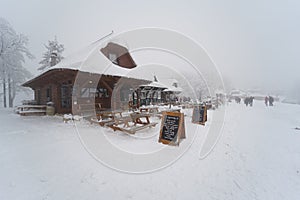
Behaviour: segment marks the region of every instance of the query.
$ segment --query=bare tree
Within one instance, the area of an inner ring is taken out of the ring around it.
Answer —
[[[13,107],[13,102],[16,95],[17,89],[18,91],[18,86],[30,76],[30,73],[22,66],[25,61],[25,57],[34,58],[27,48],[28,38],[22,34],[17,34],[10,24],[4,19],[0,17],[0,70],[3,88],[3,103],[4,107],[7,107],[7,92],[8,94],[8,99],[9,107]]]

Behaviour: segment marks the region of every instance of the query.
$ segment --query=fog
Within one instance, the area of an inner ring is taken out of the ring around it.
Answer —
[[[299,98],[300,86],[299,50],[300,42],[300,5],[300,1],[280,1],[268,0],[246,1],[231,0],[225,1],[183,1],[179,2],[173,1],[100,1],[66,0],[62,1],[56,0],[46,0],[42,1],[34,0],[21,1],[17,0],[0,0],[0,12],[2,17],[8,20],[17,32],[25,34],[29,37],[29,48],[36,58],[35,60],[27,61],[25,66],[36,75],[39,62],[45,49],[43,45],[56,36],[60,42],[65,45],[65,56],[85,46],[107,34],[112,30],[116,33],[143,27],[159,27],[177,31],[193,39],[203,47],[220,70],[227,88],[254,89],[259,89],[263,92],[293,96]]]

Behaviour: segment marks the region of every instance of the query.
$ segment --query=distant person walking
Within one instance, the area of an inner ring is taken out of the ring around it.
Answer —
[[[252,95],[250,98],[249,96],[249,103],[251,107],[253,106],[253,102],[254,98]]]
[[[246,106],[250,105],[251,107],[251,97],[246,97],[244,100],[244,102]]]
[[[235,97],[235,99],[236,103],[240,104],[241,100],[241,98],[239,97]]]
[[[245,97],[244,102],[247,107],[249,103],[249,98],[247,97]]]
[[[265,98],[265,105],[268,106],[269,99],[267,95]]]
[[[274,98],[271,96],[269,96],[269,106],[273,106]]]
[[[244,102],[246,106],[250,105],[252,108],[253,104],[254,97],[250,96],[251,97],[246,97],[244,100]]]

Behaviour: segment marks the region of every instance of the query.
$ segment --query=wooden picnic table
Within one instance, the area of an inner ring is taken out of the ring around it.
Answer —
[[[96,117],[91,117],[91,122],[98,123],[102,126],[109,125],[113,124],[117,118],[122,118],[122,111],[118,110],[104,110],[106,111],[101,111],[98,113],[96,113]]]
[[[130,116],[118,118],[115,118],[114,122],[106,125],[115,131],[117,130],[125,132],[131,134],[135,134],[136,131],[142,130],[149,127],[153,127],[158,123],[150,123],[150,119],[149,119],[151,115],[147,113],[131,113]],[[132,126],[130,126],[129,123],[132,122],[135,124]],[[123,124],[123,127],[120,127],[121,124]],[[141,126],[137,126],[138,123]]]
[[[122,117],[122,111],[120,110],[105,110],[107,111],[102,111],[96,114],[98,119],[103,119],[110,118],[114,120],[117,116]]]
[[[145,112],[154,113],[158,113],[158,107],[140,107],[140,112]]]
[[[147,113],[132,113],[131,116],[132,120],[136,126],[136,124],[138,124],[147,125],[145,124],[150,124],[150,120],[149,118],[151,115]],[[146,120],[141,120],[144,118]]]
[[[101,107],[101,103],[81,103],[77,104],[78,106],[78,110],[82,112],[95,111],[99,111],[103,110],[102,105]]]

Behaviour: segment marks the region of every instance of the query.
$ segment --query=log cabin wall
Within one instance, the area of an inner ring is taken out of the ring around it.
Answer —
[[[82,113],[83,110],[90,111],[95,109],[95,103],[97,106],[100,104],[102,109],[111,109],[111,98],[115,83],[117,82],[120,77],[114,76],[94,74],[89,73],[85,72],[78,72],[75,83],[74,87],[73,96],[73,113]]]
[[[56,112],[61,114],[66,113],[71,113],[72,111],[72,92],[73,86],[77,73],[77,71],[71,70],[62,70],[58,72],[51,75],[51,82],[48,83],[43,91],[47,91],[47,88],[51,87],[52,101],[56,110]]]
[[[56,101],[57,97],[56,87],[58,87],[54,84],[50,83],[42,86],[39,86],[34,89],[34,96],[37,103],[38,104],[42,105],[46,105],[48,102],[52,102]]]
[[[118,76],[106,75],[90,74],[83,72],[78,73],[75,84],[78,86],[74,86],[78,92],[73,97],[73,113],[81,113],[84,106],[86,110],[91,111],[93,106],[98,106],[100,104],[102,109],[109,109],[116,110],[123,109],[128,109],[129,94],[131,93],[130,88],[133,92],[139,85],[143,84],[150,83],[150,81],[121,77]],[[96,107],[92,110],[96,110]]]
[[[97,103],[101,103],[102,108],[107,108],[109,109],[113,107],[114,100],[112,98],[113,92],[116,84],[120,78],[121,77],[111,76],[106,76],[102,75],[98,85],[98,88],[102,88],[107,90],[108,96],[107,94],[107,98],[105,97],[99,98],[95,98],[95,100]]]
[[[140,85],[150,83],[150,81],[107,75],[92,74],[85,72],[79,72],[75,70],[65,69],[63,70],[52,70],[47,72],[36,79],[33,80],[25,85],[34,89],[35,99],[40,105],[44,105],[51,101],[54,105],[56,112],[62,114],[68,113],[81,114],[85,110],[95,110],[95,104],[101,103],[102,109],[128,109],[129,95]]]
[[[115,110],[121,109],[122,110],[126,110],[130,107],[128,107],[129,101],[131,97],[132,99],[133,94],[139,87],[141,85],[150,83],[151,81],[136,79],[123,77],[118,80],[118,81],[115,85],[115,87],[113,91],[112,100],[113,101],[112,108]]]
[[[23,86],[31,87],[34,91],[34,93],[35,101],[40,105],[45,105],[49,102],[53,102],[54,104],[55,109],[57,113],[71,113],[71,111],[72,105],[68,106],[62,105],[62,99],[61,93],[62,93],[61,89],[63,85],[69,85],[69,91],[67,91],[70,97],[71,97],[70,92],[71,94],[72,86],[73,85],[77,72],[78,71],[66,69],[54,69],[56,70],[51,70],[24,84]]]

